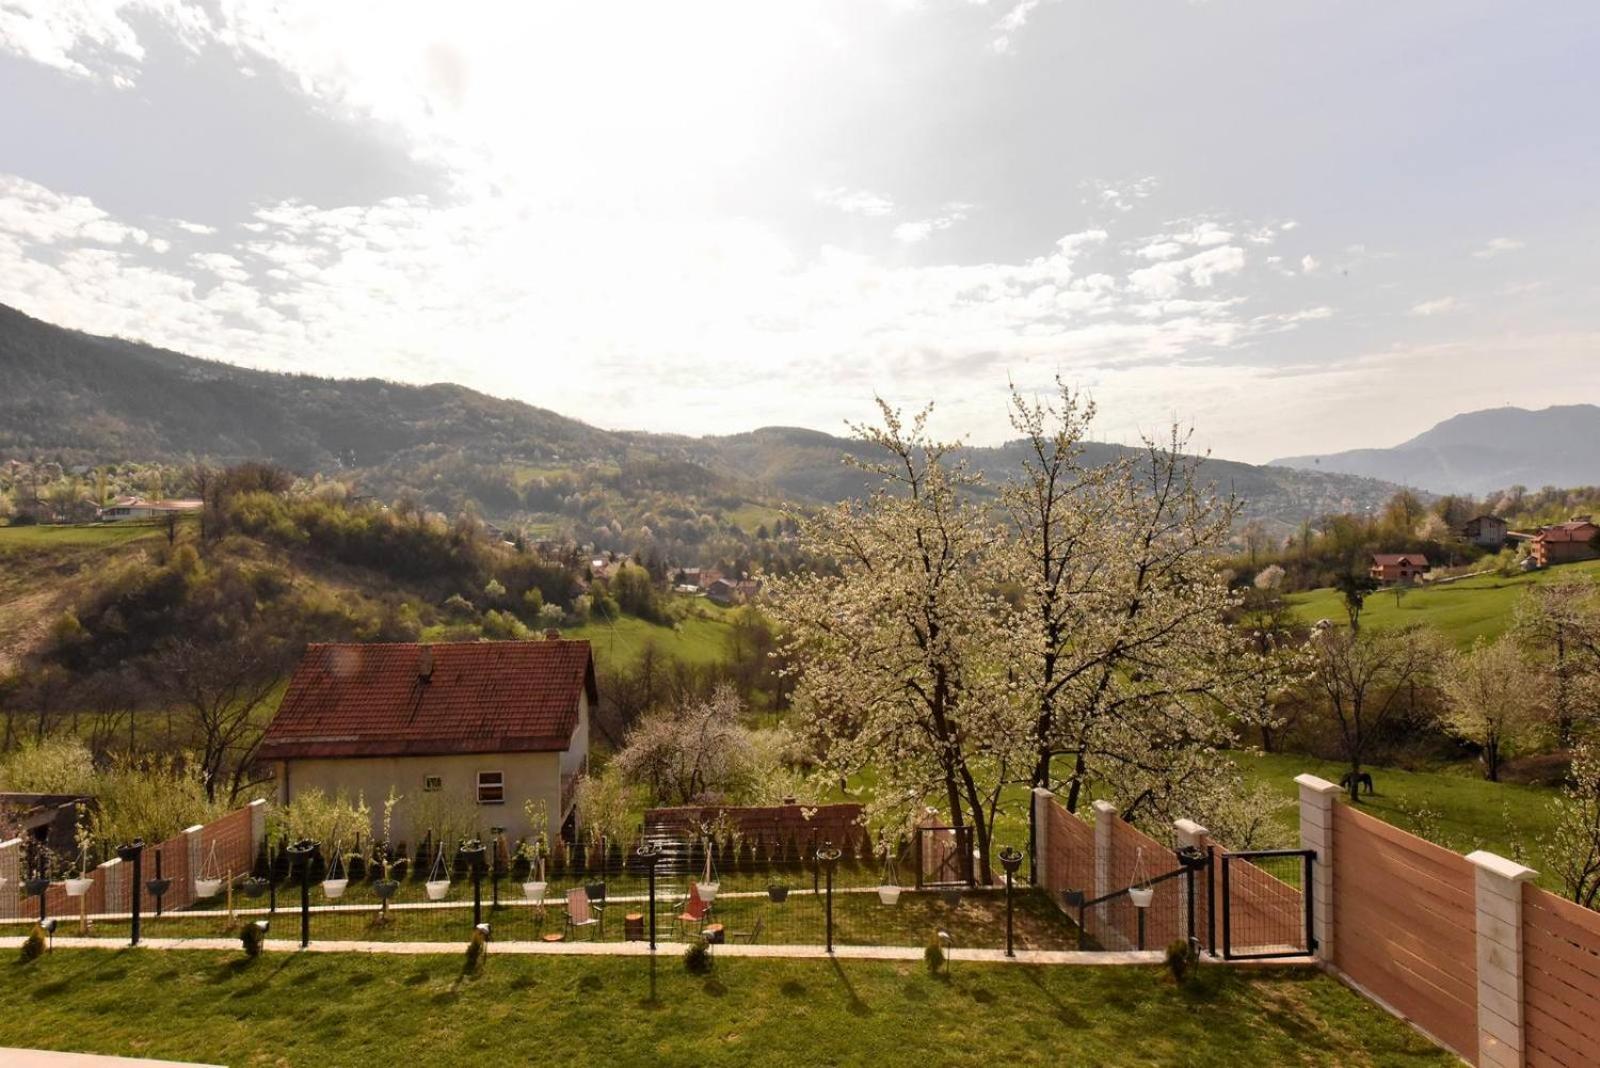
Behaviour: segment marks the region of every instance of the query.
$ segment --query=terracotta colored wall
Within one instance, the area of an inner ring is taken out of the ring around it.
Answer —
[[[1475,874],[1471,864],[1461,856],[1340,804],[1334,807],[1334,963],[1349,978],[1388,1003],[1469,1061],[1477,1058],[1477,995]]]
[[[1094,881],[1094,834],[1092,828],[1057,802],[1051,801],[1044,808],[1044,818],[1038,831],[1044,837],[1043,850],[1045,861],[1043,883],[1057,904],[1061,903],[1060,891],[1068,889],[1083,890],[1091,895]]]
[[[1600,915],[1528,884],[1523,885],[1523,976],[1525,1063],[1529,1068],[1587,1068],[1600,1062]]]

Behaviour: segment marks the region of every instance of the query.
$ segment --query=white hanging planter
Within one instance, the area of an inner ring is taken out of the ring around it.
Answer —
[[[548,885],[546,881],[527,881],[522,883],[522,889],[527,900],[532,903],[542,905]]]
[[[1128,890],[1128,894],[1134,906],[1141,909],[1149,907],[1152,902],[1154,893],[1153,887],[1133,887]]]
[[[449,879],[430,880],[425,883],[425,888],[428,899],[432,901],[439,901],[444,899],[448,894],[451,884]]]
[[[344,878],[326,879],[321,883],[325,896],[332,901],[341,897],[347,888],[349,880]]]
[[[93,877],[80,877],[78,878],[70,878],[65,881],[66,894],[70,897],[78,898],[86,896],[94,885]]]
[[[709,882],[701,882],[697,884],[699,895],[704,902],[709,905],[714,901],[719,891],[720,883],[716,881]]]
[[[223,879],[219,878],[211,878],[197,877],[194,881],[194,887],[197,898],[207,898],[213,896],[220,891]]]
[[[899,898],[902,888],[896,885],[881,885],[876,889],[881,903],[885,905],[895,905]]]

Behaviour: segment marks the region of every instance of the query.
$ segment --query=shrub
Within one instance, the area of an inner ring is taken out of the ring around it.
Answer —
[[[711,971],[714,963],[709,941],[702,936],[689,944],[684,953],[684,966],[689,973],[696,975],[705,975]]]
[[[1198,963],[1198,956],[1193,946],[1188,940],[1180,939],[1172,942],[1166,949],[1165,963],[1175,982],[1181,985],[1186,981]]]
[[[926,946],[924,952],[924,959],[930,974],[937,977],[941,972],[946,962],[946,956],[936,936]]]
[[[38,926],[34,926],[22,945],[20,951],[22,962],[30,962],[37,959],[45,952],[47,944],[46,935],[42,928]]]
[[[265,932],[253,921],[245,924],[242,928],[240,934],[242,948],[247,957],[252,958],[258,957],[262,951],[265,939]]]
[[[475,929],[466,949],[465,973],[471,975],[475,975],[481,972],[487,952],[487,940],[482,931]]]

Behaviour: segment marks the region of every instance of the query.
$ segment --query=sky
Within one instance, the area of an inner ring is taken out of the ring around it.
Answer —
[[[933,401],[936,432],[984,445],[1006,440],[1008,383],[1036,395],[1059,378],[1098,401],[1097,438],[1127,442],[1180,421],[1215,455],[1245,460],[1399,443],[1453,413],[1496,406],[1600,402],[1600,11],[1592,0],[1512,4],[1466,0],[768,0],[386,3],[272,0],[0,0],[0,300],[45,320],[258,368],[419,382],[452,381],[609,427],[701,434],[794,424],[835,432],[872,414],[875,394],[909,408]]]

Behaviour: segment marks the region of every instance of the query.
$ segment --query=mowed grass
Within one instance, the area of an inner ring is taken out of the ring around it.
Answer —
[[[1530,587],[1574,575],[1600,579],[1600,561],[1589,561],[1511,577],[1488,575],[1449,583],[1414,587],[1397,600],[1392,590],[1379,590],[1368,597],[1360,619],[1363,628],[1392,629],[1417,624],[1432,626],[1463,648],[1481,636],[1492,640],[1504,632],[1512,623],[1516,605]],[[1288,597],[1296,618],[1308,624],[1325,618],[1344,626],[1348,622],[1341,595],[1331,588],[1324,588]]]
[[[480,976],[463,976],[462,955],[388,956],[269,953],[255,960],[219,952],[58,950],[31,964],[0,962],[0,1044],[247,1065],[327,1066],[383,1063],[397,1058],[430,1068],[487,1064],[763,1066],[812,1065],[1247,1065],[1441,1066],[1460,1063],[1375,1006],[1316,970],[1204,968],[1192,986],[1178,988],[1161,968],[1008,966],[955,963],[948,979],[931,977],[919,963],[793,961],[721,958],[708,978],[689,976],[677,958],[644,959],[496,956],[492,951]]]
[[[620,666],[636,661],[647,645],[653,643],[663,655],[685,663],[700,666],[715,664],[725,659],[729,626],[712,606],[706,606],[705,615],[692,615],[674,626],[659,625],[626,615],[611,623],[592,622],[581,627],[563,629],[563,637],[589,640],[599,663]]]
[[[165,537],[165,530],[150,524],[129,522],[105,524],[0,526],[0,554],[64,548],[118,547],[135,541]]]
[[[1548,834],[1552,825],[1551,804],[1558,792],[1552,788],[1485,781],[1470,763],[1422,772],[1370,766],[1376,793],[1362,797],[1360,811],[1463,854],[1481,848],[1540,868],[1540,838]],[[1294,754],[1240,754],[1235,760],[1248,780],[1261,783],[1281,794],[1286,803],[1278,818],[1290,834],[1298,835],[1297,775],[1308,772],[1337,784],[1348,766]],[[1559,882],[1541,870],[1540,885],[1559,892]]]

